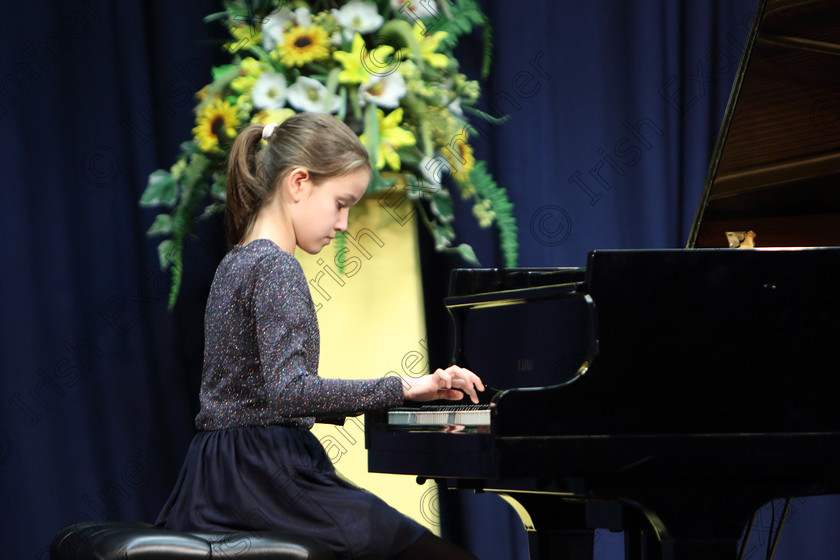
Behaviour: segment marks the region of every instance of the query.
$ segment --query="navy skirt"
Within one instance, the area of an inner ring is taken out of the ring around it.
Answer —
[[[156,525],[179,531],[283,530],[307,535],[320,539],[333,549],[338,559],[369,560],[389,559],[398,554],[419,538],[425,529],[372,494],[354,485],[338,475],[317,438],[307,429],[279,426],[236,428],[199,432],[192,441],[174,489],[158,518]]]

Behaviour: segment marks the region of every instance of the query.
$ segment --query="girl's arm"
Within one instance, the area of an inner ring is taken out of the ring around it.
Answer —
[[[403,389],[399,378],[388,378],[357,380],[322,378],[317,375],[318,353],[317,322],[305,278],[298,262],[290,254],[279,251],[268,256],[261,262],[258,279],[254,286],[254,310],[260,359],[265,383],[278,414],[283,417],[320,417],[349,415],[376,409],[397,406],[403,403]]]

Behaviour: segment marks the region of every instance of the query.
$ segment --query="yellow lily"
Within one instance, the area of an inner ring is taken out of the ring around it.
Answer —
[[[333,53],[333,57],[341,63],[344,69],[339,75],[339,82],[347,84],[362,84],[367,82],[372,77],[364,65],[363,60],[367,55],[364,40],[360,34],[356,33],[354,36],[350,52],[342,51],[338,50]]]
[[[262,40],[262,33],[254,29],[252,25],[245,23],[241,23],[230,28],[233,40],[223,45],[223,48],[230,53],[235,53],[241,50],[252,46],[261,44]]]
[[[448,32],[440,31],[427,35],[425,31],[426,27],[418,22],[412,27],[412,32],[417,42],[420,46],[420,52],[422,59],[434,68],[440,69],[449,66],[450,60],[446,55],[436,52],[439,47],[442,40],[448,36]]]
[[[279,109],[264,109],[255,114],[251,119],[251,123],[257,123],[265,125],[273,122],[279,124],[281,123],[291,116],[297,113],[292,109],[286,107]]]
[[[261,63],[252,57],[244,57],[240,64],[240,75],[235,78],[231,81],[231,87],[238,93],[242,93],[250,90],[263,70]]]
[[[416,145],[416,137],[408,130],[399,126],[403,117],[403,110],[401,106],[385,116],[381,109],[377,109],[379,137],[379,145],[377,151],[377,168],[382,169],[386,163],[394,171],[400,170],[401,161],[397,152],[397,148]],[[359,138],[364,145],[366,140],[363,133]]]

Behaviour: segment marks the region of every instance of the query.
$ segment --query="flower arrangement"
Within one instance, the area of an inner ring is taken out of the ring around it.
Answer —
[[[172,273],[171,307],[181,284],[183,242],[193,231],[195,222],[224,208],[227,148],[240,127],[253,123],[281,122],[296,112],[331,112],[355,130],[370,154],[374,175],[369,191],[400,190],[415,206],[418,215],[434,239],[437,251],[456,251],[468,262],[478,264],[474,252],[467,243],[455,245],[453,191],[472,204],[473,213],[481,227],[497,226],[505,266],[515,266],[518,252],[517,228],[505,189],[498,187],[482,161],[476,161],[469,136],[477,130],[468,123],[468,114],[496,124],[504,121],[475,108],[480,85],[460,73],[453,51],[459,37],[483,25],[485,32],[485,74],[489,66],[489,36],[486,19],[475,0],[352,0],[345,2],[290,2],[283,0],[227,0],[224,11],[205,17],[205,21],[223,21],[231,36],[223,48],[233,56],[230,64],[214,68],[211,82],[196,94],[194,138],[184,143],[173,167],[152,172],[140,202],[144,206],[163,206],[147,234],[167,236],[158,247],[161,266]]]

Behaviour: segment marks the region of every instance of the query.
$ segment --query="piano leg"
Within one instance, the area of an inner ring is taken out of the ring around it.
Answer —
[[[669,547],[668,551],[663,550],[663,560],[697,560],[720,559],[736,559],[738,552],[737,545],[733,543],[719,543],[703,542],[701,543],[675,543]]]
[[[662,554],[659,542],[652,530],[646,529],[637,529],[630,527],[626,527],[624,532],[625,554],[625,560],[653,560],[662,558]]]
[[[666,544],[663,548],[654,536],[643,532],[629,531],[625,533],[625,560],[702,560],[716,559],[727,560],[737,558],[737,550],[729,543],[690,543],[686,542]]]
[[[655,534],[649,531],[627,530],[625,534],[625,560],[707,560],[711,559],[730,560],[736,560],[738,551],[732,542],[710,542],[706,541],[698,542],[684,541],[660,543]]]
[[[530,560],[592,560],[594,555],[595,527],[600,525],[592,523],[592,517],[595,506],[591,503],[568,501],[555,495],[534,493],[510,493],[498,492],[500,496],[513,507],[522,521],[528,534]]]
[[[737,548],[739,533],[732,522],[741,517],[738,513],[730,517],[731,510],[726,510],[716,497],[693,492],[695,500],[681,510],[680,523],[671,523],[671,533],[665,527],[658,516],[649,511],[644,513],[632,507],[612,502],[582,501],[550,493],[504,492],[494,491],[515,509],[528,533],[530,560],[592,560],[594,556],[595,528],[625,531],[625,560],[735,560],[739,554]],[[675,517],[668,516],[673,522]]]
[[[671,485],[660,488],[648,487],[645,491],[645,499],[637,500],[636,504],[644,503],[647,507],[640,510],[646,518],[652,531],[646,531],[648,541],[653,540],[655,534],[659,547],[650,547],[644,536],[639,539],[640,546],[647,548],[647,554],[636,556],[645,560],[736,560],[738,556],[738,542],[751,515],[766,500],[761,496],[766,492],[759,486],[753,488],[745,484],[734,487],[696,484],[691,486]],[[671,496],[679,496],[676,500]]]

